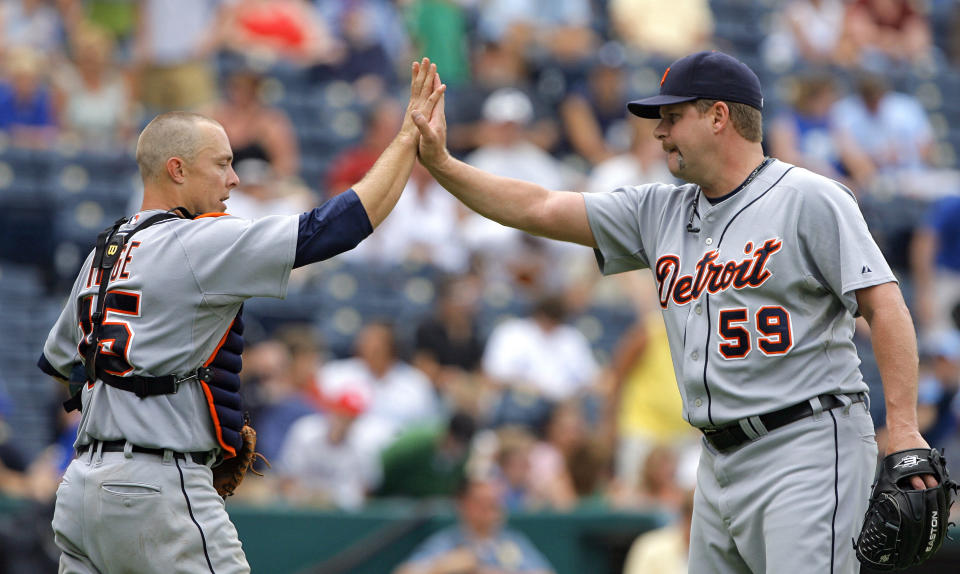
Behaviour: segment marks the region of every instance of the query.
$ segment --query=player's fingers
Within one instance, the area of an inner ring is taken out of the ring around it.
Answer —
[[[439,88],[433,91],[427,100],[426,104],[422,108],[423,114],[428,117],[431,117],[438,102],[446,89],[446,85],[441,84]]]
[[[441,96],[440,100],[438,104],[439,110],[438,120],[445,130],[446,125],[445,112],[445,91]]]
[[[932,475],[927,474],[922,476],[923,482],[927,488],[935,488],[938,484],[936,478]]]
[[[426,72],[423,84],[420,87],[420,93],[419,95],[421,99],[426,99],[430,94],[433,88],[435,82],[434,78],[436,77],[436,64],[430,64],[425,67]]]
[[[416,97],[423,98],[424,85],[431,85],[427,81],[432,72],[431,67],[436,67],[431,64],[429,58],[424,57],[420,63],[420,68],[417,80],[417,90]]]
[[[414,110],[411,115],[414,123],[419,130],[423,138],[431,139],[433,135],[433,131],[429,124],[429,122],[422,112],[418,110]]]
[[[411,75],[411,97],[415,96],[416,93],[415,90],[417,78],[420,70],[420,66],[419,62],[412,62]]]
[[[423,62],[427,59],[425,58],[418,62],[414,62],[411,85],[411,99],[414,99],[418,97],[421,91],[425,76],[425,70],[426,64]]]

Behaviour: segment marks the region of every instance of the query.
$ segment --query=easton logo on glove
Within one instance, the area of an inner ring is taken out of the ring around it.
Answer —
[[[927,459],[923,459],[918,456],[914,455],[910,455],[902,458],[900,462],[893,466],[894,469],[903,468],[908,468],[916,466],[922,462],[927,462]]]
[[[960,487],[949,478],[944,457],[935,449],[913,449],[894,453],[884,458],[875,484],[859,538],[854,543],[857,557],[864,565],[879,571],[898,570],[919,564],[930,558],[941,547],[946,531],[942,524],[952,504],[952,496]],[[938,482],[937,486],[920,490],[911,489],[909,482],[910,477],[931,474]]]

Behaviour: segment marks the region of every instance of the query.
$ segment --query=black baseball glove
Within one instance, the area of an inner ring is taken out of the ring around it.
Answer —
[[[874,570],[887,571],[903,569],[926,561],[940,548],[949,525],[948,521],[952,495],[959,487],[949,479],[944,458],[936,449],[920,448],[901,451],[890,454],[883,459],[872,494],[860,535],[854,545],[858,559],[866,566]],[[915,491],[910,484],[909,477],[931,474],[939,482],[936,487]]]

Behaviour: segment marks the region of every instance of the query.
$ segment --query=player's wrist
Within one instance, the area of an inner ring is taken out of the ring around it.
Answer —
[[[405,147],[410,147],[416,149],[419,143],[419,132],[416,127],[411,121],[408,126],[406,121],[403,126],[395,138],[396,143]]]
[[[451,161],[452,157],[447,149],[444,147],[436,151],[432,150],[428,153],[423,153],[424,151],[421,147],[419,157],[421,163],[432,175],[436,176],[448,172],[451,165]]]

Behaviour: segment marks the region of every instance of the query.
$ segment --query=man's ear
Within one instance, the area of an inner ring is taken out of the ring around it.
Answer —
[[[176,183],[181,184],[185,182],[184,163],[182,159],[177,157],[171,157],[166,162],[165,166],[168,176]]]
[[[719,133],[730,121],[730,110],[726,102],[719,101],[713,105],[710,113],[712,114],[712,125],[714,133]]]

